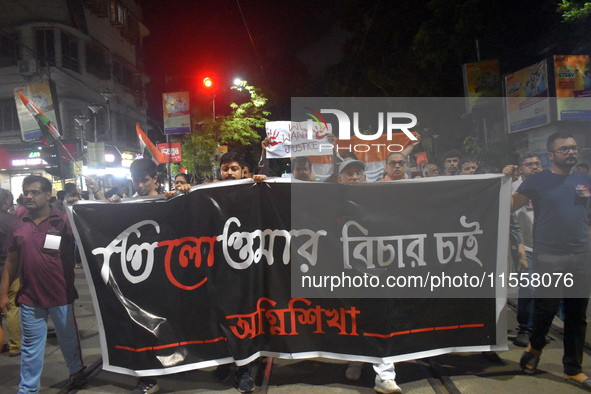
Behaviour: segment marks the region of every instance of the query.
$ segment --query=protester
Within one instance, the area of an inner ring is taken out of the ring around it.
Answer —
[[[220,165],[221,181],[228,180],[243,179],[243,168],[245,164],[244,156],[237,152],[232,151],[223,155],[220,159]],[[235,373],[235,379],[238,385],[238,391],[242,393],[252,392],[256,386],[250,375],[252,367],[252,363],[238,367]],[[227,379],[231,371],[231,364],[224,364],[217,367],[214,376],[218,381],[223,381]],[[264,175],[255,175],[252,179],[256,182],[263,182],[261,181],[267,177]]]
[[[533,288],[531,284],[528,286],[521,286],[518,295],[517,318],[519,329],[518,333],[513,343],[517,346],[526,347],[529,343],[532,330],[533,310]],[[523,271],[530,279],[532,274],[533,240],[533,228],[534,216],[533,207],[530,200],[527,204],[515,211],[515,214],[523,234],[523,239],[526,256],[526,261],[520,260],[520,265],[525,262],[526,266]],[[542,170],[542,165],[540,157],[536,153],[530,152],[526,152],[519,157],[519,170],[520,178],[516,181],[512,183],[512,192],[515,193],[524,180],[531,175],[538,173]]]
[[[591,380],[583,373],[582,366],[586,329],[586,313],[591,287],[591,267],[589,263],[591,252],[589,247],[587,213],[589,205],[591,178],[586,174],[576,171],[569,175],[578,158],[578,148],[572,135],[565,133],[554,133],[548,137],[547,144],[548,156],[552,164],[550,168],[528,177],[512,196],[512,211],[519,209],[531,200],[534,208],[534,248],[533,265],[534,273],[542,274],[569,274],[573,276],[573,284],[562,288],[562,297],[556,293],[558,289],[552,288],[537,287],[535,292],[533,326],[529,344],[520,361],[520,366],[526,374],[536,374],[542,351],[546,344],[546,336],[562,299],[564,307],[564,350],[563,363],[565,379],[591,391]],[[502,172],[510,177],[516,166],[506,166]]]
[[[401,393],[402,391],[395,381],[396,374],[394,368],[394,363],[381,363],[372,365],[376,373],[374,391],[381,393]],[[356,160],[346,160],[341,163],[339,167],[339,174],[337,179],[339,183],[343,184],[356,183],[366,183],[365,165],[362,161]],[[359,380],[363,364],[362,362],[349,362],[345,375],[348,380],[355,381]]]
[[[462,154],[457,150],[453,149],[448,151],[444,154],[444,170],[443,175],[451,176],[454,175],[458,175],[460,171],[459,166],[459,161]]]
[[[0,346],[4,351],[5,340],[5,336],[8,340],[7,346],[10,357],[15,357],[21,355],[21,335],[19,313],[19,309],[16,303],[16,295],[20,285],[20,281],[17,277],[10,285],[8,292],[8,297],[10,301],[10,308],[6,315],[5,324],[6,336],[2,326],[0,324]],[[5,189],[0,189],[0,277],[3,269],[7,254],[3,246],[9,229],[18,218],[7,211],[13,206],[13,196],[11,192]]]
[[[386,161],[386,174],[384,178],[378,181],[379,182],[393,181],[397,180],[404,179],[407,171],[406,157],[400,152],[392,152],[387,156]]]
[[[64,201],[66,196],[66,192],[65,190],[61,190],[56,193],[56,200],[54,204],[56,207],[56,208],[60,210],[65,211]]]
[[[312,166],[311,162],[309,158],[305,156],[295,157],[292,161],[292,169],[293,177],[298,180],[303,181],[308,181],[315,182],[315,175],[312,171]]]
[[[245,164],[244,156],[235,151],[231,151],[224,154],[220,159],[220,176],[221,180],[237,180],[243,178],[243,168]]]
[[[64,187],[66,194],[65,199],[64,197],[64,202],[71,205],[72,204],[81,199],[79,192],[75,183],[66,183]]]
[[[21,379],[19,386],[21,392],[35,392],[39,391],[47,331],[47,319],[51,315],[60,347],[70,374],[70,389],[78,389],[86,383],[74,313],[73,301],[78,297],[74,284],[74,239],[69,222],[64,213],[48,203],[52,193],[52,186],[50,181],[44,177],[32,175],[25,178],[23,182],[23,197],[27,213],[19,220],[13,223],[8,232],[5,244],[8,253],[0,285],[0,310],[4,316],[12,308],[8,294],[11,282],[18,277],[21,281],[16,303],[20,305],[20,315],[22,332]]]
[[[134,160],[130,166],[130,171],[132,182],[136,192],[132,197],[149,196],[154,196],[159,194],[160,183],[157,173],[157,165],[151,160],[143,158]],[[137,381],[136,385],[132,393],[137,394],[151,394],[160,390],[156,379],[152,377],[140,377]],[[94,193],[96,200],[107,200],[113,202],[120,202],[121,198],[116,194],[107,199],[100,191],[100,187],[94,178],[87,177],[86,180],[87,187]]]
[[[439,170],[436,164],[432,163],[427,163],[423,168],[423,176],[426,177],[434,177],[439,176]]]
[[[460,174],[463,175],[470,175],[474,174],[478,167],[478,164],[476,159],[470,156],[463,156],[460,161]]]
[[[251,164],[247,163],[246,162],[243,168],[243,178],[252,178],[253,174],[254,173],[250,170],[253,168]]]
[[[20,218],[27,213],[27,210],[24,205],[24,199],[22,193],[17,199],[17,207],[14,209],[13,214],[19,218]]]
[[[191,176],[188,174],[184,173],[180,173],[175,176],[175,190],[178,190],[181,185],[191,185]]]

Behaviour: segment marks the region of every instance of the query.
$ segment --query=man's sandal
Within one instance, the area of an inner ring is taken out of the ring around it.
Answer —
[[[573,384],[585,390],[590,391],[591,391],[591,378],[586,378],[583,382],[579,382],[573,379],[568,375],[564,375],[565,380],[569,383]]]
[[[525,351],[522,356],[520,360],[519,364],[521,368],[524,373],[529,375],[533,375],[537,373],[537,367],[540,360],[540,356],[535,356],[532,352]],[[530,369],[527,366],[528,364],[534,367]]]

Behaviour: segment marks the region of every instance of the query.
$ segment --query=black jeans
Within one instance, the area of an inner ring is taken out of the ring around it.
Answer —
[[[564,289],[564,296],[558,297],[556,286],[545,287],[541,285],[534,290],[534,305],[533,328],[530,342],[533,349],[542,350],[546,344],[545,336],[548,332],[562,299],[564,307],[564,351],[563,360],[564,373],[571,376],[581,373],[585,338],[587,325],[586,318],[586,313],[589,300],[589,267],[591,263],[591,253],[563,255],[548,255],[534,253],[534,272],[541,274],[551,274],[555,272],[572,273],[577,290],[569,295],[570,288]],[[571,295],[584,296],[586,298],[575,298]]]

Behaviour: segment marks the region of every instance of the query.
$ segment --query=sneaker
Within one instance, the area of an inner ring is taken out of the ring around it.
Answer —
[[[237,377],[238,383],[238,391],[242,393],[248,393],[252,392],[255,388],[255,384],[250,375],[248,372],[243,373],[238,379]]]
[[[520,347],[527,347],[529,343],[530,339],[530,332],[525,330],[520,330],[517,335],[513,342],[514,345]]]
[[[156,380],[154,379],[139,378],[136,386],[132,392],[132,394],[150,394],[155,393],[159,390],[159,386],[157,384]]]
[[[70,380],[69,389],[72,390],[76,390],[81,388],[86,385],[87,381],[86,376],[84,373],[84,368],[74,374],[70,375],[69,380]]]
[[[218,365],[216,369],[213,373],[214,379],[218,382],[222,382],[226,381],[229,377],[231,372],[232,366],[231,364],[221,364],[223,365]]]
[[[383,380],[376,376],[374,390],[379,393],[387,394],[394,393],[402,393],[402,389],[397,385],[394,379],[391,379]]]
[[[360,378],[363,367],[363,363],[361,362],[357,362],[351,361],[349,363],[345,373],[345,376],[347,380],[355,382],[359,380]]]

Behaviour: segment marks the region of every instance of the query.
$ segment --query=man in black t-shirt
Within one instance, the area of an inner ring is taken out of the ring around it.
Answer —
[[[534,374],[543,348],[546,344],[545,337],[562,299],[564,304],[564,353],[563,362],[565,379],[579,384],[591,391],[591,380],[581,370],[586,330],[586,312],[589,299],[591,279],[591,254],[588,238],[588,224],[586,216],[591,196],[591,177],[579,171],[569,175],[578,158],[578,148],[572,135],[564,133],[554,133],[548,139],[547,144],[548,156],[552,163],[550,168],[527,178],[512,196],[511,207],[513,212],[532,200],[534,212],[533,276],[537,274],[540,281],[531,284],[535,287],[534,316],[530,343],[520,361],[521,369],[528,374]],[[502,172],[509,176],[514,170],[514,166],[508,166]]]

